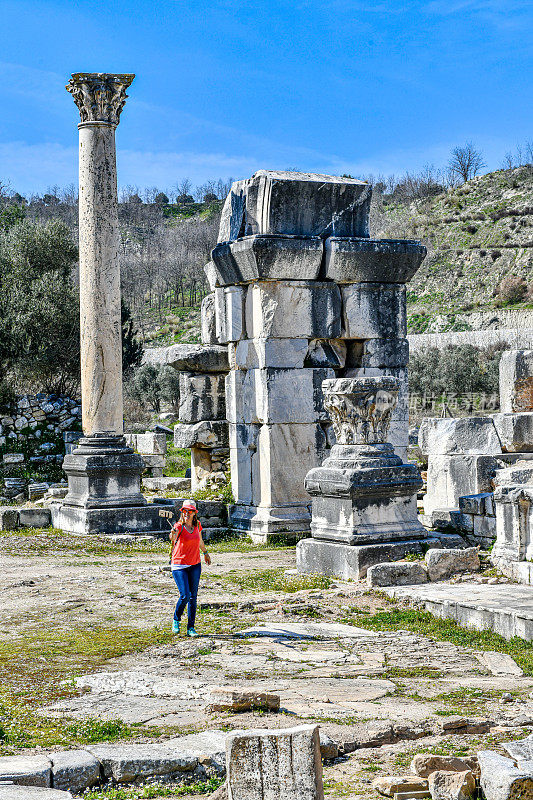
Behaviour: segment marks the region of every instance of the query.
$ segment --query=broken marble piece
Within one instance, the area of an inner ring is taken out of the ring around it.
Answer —
[[[313,800],[323,800],[324,796],[322,777],[322,767],[318,726],[305,725],[300,727],[278,730],[267,730],[238,733],[228,737],[226,748],[226,762],[228,793],[229,800]]]

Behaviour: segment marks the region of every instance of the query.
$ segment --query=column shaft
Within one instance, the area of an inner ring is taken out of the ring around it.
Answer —
[[[86,437],[105,432],[121,436],[123,432],[121,304],[120,271],[118,256],[118,222],[115,135],[115,125],[96,121],[79,124],[79,190],[81,374],[83,430]]]

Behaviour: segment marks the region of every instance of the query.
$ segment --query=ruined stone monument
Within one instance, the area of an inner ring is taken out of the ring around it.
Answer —
[[[440,541],[430,537],[417,518],[416,498],[422,481],[417,465],[404,463],[387,440],[392,413],[397,403],[399,384],[398,378],[383,376],[327,380],[323,382],[324,403],[332,419],[336,440],[330,455],[321,466],[310,470],[305,479],[305,488],[312,497],[312,538],[300,541],[297,546],[297,567],[300,572],[330,574],[345,578],[359,578],[365,575],[368,567],[379,562],[397,560],[409,553],[422,553],[430,546],[440,547]]]
[[[62,504],[53,509],[53,525],[65,530],[83,533],[149,530],[160,527],[155,506],[148,507],[140,489],[143,459],[127,446],[123,434],[122,360],[120,271],[118,257],[118,230],[115,131],[134,75],[95,73],[79,73],[73,75],[66,88],[72,95],[80,113],[79,134],[79,222],[82,420],[84,435],[76,449],[64,458],[63,467],[68,477],[68,492]]]
[[[406,453],[408,434],[407,381],[408,345],[406,339],[405,282],[416,272],[427,251],[419,242],[369,239],[368,220],[372,187],[353,179],[312,174],[261,170],[249,179],[234,184],[224,204],[218,242],[206,271],[215,295],[215,333],[218,343],[229,347],[229,371],[226,381],[226,418],[228,422],[232,486],[236,502],[229,521],[233,528],[259,538],[285,531],[304,534],[310,530],[310,497],[303,485],[306,473],[319,465],[335,440],[323,403],[322,381],[336,377],[390,374],[400,381],[399,398],[391,418],[390,440],[399,455]]]
[[[485,416],[441,419],[425,418],[420,428],[419,443],[422,450],[428,456],[427,493],[424,498],[424,511],[435,527],[455,527],[470,544],[488,548],[493,544],[499,529],[498,542],[493,554],[505,564],[517,542],[518,522],[523,526],[525,521],[523,502],[528,491],[527,484],[533,483],[533,351],[508,350],[502,354],[499,373],[500,395],[500,413]],[[522,492],[514,490],[522,484],[526,485]],[[516,526],[510,522],[514,517]]]

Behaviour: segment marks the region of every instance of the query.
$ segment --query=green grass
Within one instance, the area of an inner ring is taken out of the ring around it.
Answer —
[[[223,783],[223,779],[210,778],[206,781],[185,785],[171,785],[158,783],[142,787],[133,787],[117,788],[111,787],[107,789],[88,791],[83,796],[85,800],[143,800],[147,798],[170,797],[179,797],[211,794]]]
[[[238,537],[229,535],[219,539],[214,543],[209,542],[209,551],[217,553],[242,552],[241,553],[294,549],[294,540],[290,542],[286,540],[280,539],[268,544],[262,544],[254,543],[247,537]]]
[[[70,629],[57,625],[18,630],[15,636],[3,638],[0,642],[0,753],[11,752],[22,747],[69,745],[104,739],[123,738],[157,731],[143,726],[127,726],[119,720],[111,722],[89,720],[85,723],[67,722],[42,715],[39,708],[46,704],[81,694],[71,679],[77,674],[93,671],[110,659],[142,650],[151,645],[168,643],[171,639],[170,631],[156,627],[145,630],[115,626],[107,628],[98,626]]]
[[[0,553],[7,555],[19,556],[26,555],[61,555],[74,552],[84,555],[110,555],[115,554],[128,558],[145,553],[158,553],[166,551],[168,547],[166,541],[155,540],[146,542],[113,543],[109,536],[88,535],[81,537],[73,536],[58,529],[52,528],[45,529],[20,529],[12,531],[1,531],[0,536]]]
[[[170,436],[167,440],[167,451],[164,475],[170,477],[185,477],[185,472],[191,465],[191,453],[189,448],[179,448],[175,447]]]
[[[328,589],[332,583],[331,579],[323,575],[285,575],[283,569],[267,569],[249,574],[228,574],[226,578],[244,590],[274,592],[292,593],[308,589]]]
[[[459,646],[480,650],[498,651],[510,655],[522,669],[526,676],[533,676],[533,644],[517,637],[507,640],[492,631],[479,631],[463,628],[453,621],[435,618],[428,612],[411,609],[395,608],[388,611],[368,615],[353,608],[342,621],[377,631],[408,630],[435,639],[449,641]]]

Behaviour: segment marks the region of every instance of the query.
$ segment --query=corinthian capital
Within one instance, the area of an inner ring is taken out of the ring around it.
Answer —
[[[135,74],[81,73],[74,73],[65,88],[71,93],[80,112],[81,122],[103,122],[114,125],[118,125],[121,112],[125,104],[127,96],[126,91],[134,79]]]
[[[392,412],[397,403],[399,388],[399,382],[395,377],[381,376],[375,377],[328,379],[323,382],[324,404],[332,421],[337,443],[341,445],[386,443]]]

